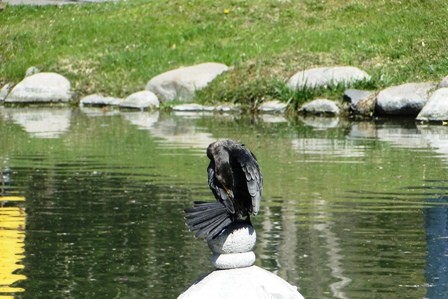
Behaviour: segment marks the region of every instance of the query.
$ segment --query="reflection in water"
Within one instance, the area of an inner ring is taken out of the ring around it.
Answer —
[[[340,121],[339,117],[324,117],[312,116],[309,116],[305,117],[300,117],[299,119],[306,125],[312,127],[316,129],[321,130],[329,129],[338,127],[340,125]]]
[[[71,112],[70,108],[59,108],[55,107],[43,108],[29,107],[25,108],[4,108],[3,110],[4,116],[6,120],[11,120],[15,123],[23,127],[32,137],[41,138],[58,138],[69,129],[70,125]]]
[[[27,278],[23,275],[17,272],[23,268],[22,260],[24,257],[25,220],[26,216],[25,211],[22,207],[8,206],[16,202],[24,201],[26,198],[19,196],[0,196],[0,297],[24,291],[25,289],[14,286],[16,282]]]
[[[426,198],[440,198],[432,193],[428,179],[443,179],[447,168],[432,153],[439,154],[448,161],[445,143],[447,127],[417,127],[413,124],[400,124],[373,122],[346,122],[336,119],[303,119],[299,122],[288,122],[282,117],[249,117],[215,114],[165,114],[161,112],[132,112],[82,109],[82,113],[67,114],[68,121],[62,123],[59,133],[51,126],[39,133],[32,132],[32,120],[27,123],[18,119],[34,119],[32,114],[21,118],[1,107],[0,128],[0,161],[17,171],[14,182],[26,195],[26,256],[23,247],[24,210],[11,200],[0,209],[0,237],[9,240],[0,244],[13,250],[12,258],[3,259],[4,249],[0,247],[0,275],[9,277],[0,283],[10,291],[2,294],[24,298],[175,298],[199,275],[210,269],[208,246],[191,237],[184,224],[182,211],[193,200],[212,200],[206,182],[206,146],[217,138],[234,138],[253,146],[265,174],[265,186],[262,210],[254,220],[257,231],[257,263],[297,286],[306,298],[326,299],[331,298],[446,298],[446,266],[447,204],[438,201],[430,202]],[[18,124],[33,136],[54,136],[61,140],[30,139],[24,134],[16,134]]]
[[[174,148],[178,147],[191,148],[196,148],[200,149],[202,154],[205,148],[211,143],[215,141],[210,133],[203,132],[203,129],[181,119],[165,118],[160,118],[158,112],[147,113],[143,112],[129,112],[127,113],[123,113],[124,118],[141,129],[149,131],[152,136],[162,138],[162,146],[165,148]],[[192,116],[197,115],[193,113],[188,113],[187,115]]]
[[[355,144],[355,143],[349,140],[336,140],[309,138],[302,139],[292,139],[292,148],[301,153],[301,154],[312,155],[323,155],[335,157],[342,157],[346,158],[355,157],[360,157],[364,156],[364,146]]]
[[[424,209],[425,217],[425,226],[427,246],[427,250],[425,274],[427,282],[427,293],[426,298],[431,299],[448,298],[448,208],[446,204],[448,203],[448,196],[440,196],[442,197],[428,199],[428,202],[436,205],[430,206]],[[436,204],[445,204],[441,206]]]
[[[341,299],[348,299],[348,298],[343,289],[353,280],[344,275],[342,249],[340,243],[340,239],[332,229],[335,224],[332,220],[328,220],[334,218],[328,212],[328,208],[324,207],[328,204],[325,200],[317,200],[316,205],[318,212],[316,218],[320,219],[320,223],[316,223],[313,227],[318,232],[325,243],[323,246],[327,249],[328,260],[327,265],[331,269],[331,274],[337,281],[330,284],[329,286],[334,297]]]

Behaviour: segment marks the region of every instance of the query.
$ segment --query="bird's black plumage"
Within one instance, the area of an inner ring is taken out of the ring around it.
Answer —
[[[259,212],[262,192],[262,186],[263,178],[256,157],[243,145],[231,140],[220,140],[209,145],[207,149],[207,156],[211,160],[207,169],[208,175],[208,184],[216,199],[216,202],[194,202],[193,207],[186,209],[186,223],[192,231],[196,231],[196,237],[205,237],[209,240],[215,237],[226,227],[230,224],[237,221],[250,221],[250,215],[255,215]]]

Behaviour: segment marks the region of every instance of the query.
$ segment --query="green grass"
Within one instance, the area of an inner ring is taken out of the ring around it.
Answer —
[[[148,80],[159,73],[182,66],[211,61],[224,63],[234,67],[198,94],[197,101],[210,103],[225,101],[242,103],[250,107],[267,99],[293,100],[294,105],[319,94],[336,98],[340,97],[340,87],[327,91],[301,91],[293,94],[285,88],[285,81],[297,71],[316,66],[349,65],[357,66],[372,75],[373,79],[363,85],[375,89],[390,85],[412,81],[439,80],[448,74],[448,57],[446,53],[448,42],[446,36],[448,5],[444,0],[373,1],[369,0],[347,1],[342,0],[300,1],[262,0],[243,1],[206,0],[198,1],[131,0],[117,3],[36,7],[8,7],[0,13],[0,85],[9,82],[18,83],[28,67],[34,65],[44,71],[59,72],[69,78],[75,91],[81,96],[95,92],[121,97],[144,88]]]

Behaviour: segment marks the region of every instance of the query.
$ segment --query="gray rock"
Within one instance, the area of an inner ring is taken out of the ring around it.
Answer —
[[[194,97],[196,90],[199,90],[205,87],[220,74],[228,70],[228,66],[218,63],[204,63],[202,64],[180,68],[163,73],[151,79],[147,84],[145,89],[154,92],[158,97],[161,102],[171,101],[175,99],[187,101],[192,99]]]
[[[118,106],[122,99],[118,98],[111,97],[107,97],[97,94],[93,94],[85,97],[80,100],[80,105],[81,107],[88,106],[96,106],[100,107],[107,106]]]
[[[297,73],[290,78],[287,85],[291,90],[299,90],[305,88],[327,87],[331,85],[342,84],[351,84],[358,81],[370,80],[370,76],[366,72],[359,69],[359,68],[347,66],[340,67],[323,67],[308,69]]]
[[[0,102],[3,102],[9,93],[12,87],[13,86],[9,83],[5,85],[0,89]]]
[[[72,98],[72,94],[70,90],[71,86],[69,81],[64,76],[54,73],[42,73],[38,73],[27,77],[15,86],[6,98],[5,103],[34,103],[57,102],[69,102]]]
[[[325,115],[339,115],[340,113],[340,109],[338,105],[333,101],[331,101],[327,99],[317,99],[303,105],[298,111],[306,114]]]
[[[435,87],[435,84],[430,82],[423,83],[408,83],[397,86],[390,87],[383,90],[378,94],[376,104],[376,112],[382,116],[392,115],[401,116],[416,116],[421,110],[428,100],[430,91]]]
[[[288,105],[286,103],[275,100],[273,101],[265,102],[260,105],[258,109],[258,110],[262,112],[275,113],[281,113],[285,111]]]
[[[439,82],[438,88],[444,88],[448,87],[448,76],[444,77],[440,83]]]
[[[125,100],[120,103],[119,102],[119,107],[124,108],[141,109],[139,110],[159,108],[160,103],[157,97],[153,92],[144,90],[146,91],[142,91],[134,93],[128,96]]]
[[[448,88],[440,88],[435,91],[432,95],[429,100],[417,116],[417,120],[424,121],[444,121],[448,120]]]
[[[25,75],[25,77],[28,77],[35,74],[39,73],[40,71],[37,67],[33,66],[31,67],[30,67],[26,70]]]

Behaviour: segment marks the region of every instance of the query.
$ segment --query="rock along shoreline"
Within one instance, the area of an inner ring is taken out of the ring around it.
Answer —
[[[439,83],[429,82],[420,82],[408,83],[389,87],[379,91],[346,89],[340,102],[321,98],[314,99],[302,105],[296,112],[300,114],[327,116],[343,116],[368,118],[377,117],[398,117],[414,118],[418,121],[429,122],[443,122],[448,121],[448,76]],[[217,106],[206,106],[193,103],[196,91],[203,89],[218,76],[232,69],[224,64],[213,62],[207,62],[200,64],[169,70],[150,79],[146,85],[145,90],[137,91],[123,99],[99,94],[91,94],[80,99],[79,106],[85,106],[102,107],[107,106],[119,108],[142,110],[151,110],[158,109],[162,103],[167,103],[175,100],[182,103],[172,106],[173,111],[196,112],[200,111],[217,112],[241,112],[242,108],[238,105],[224,104]],[[60,74],[49,72],[41,72],[35,67],[30,67],[26,72],[24,79],[16,85],[8,84],[0,88],[0,103],[7,105],[56,103],[72,103],[76,100],[69,80]],[[349,86],[357,82],[370,80],[370,75],[357,67],[349,66],[333,66],[306,69],[298,71],[287,81],[286,86],[293,92],[308,89],[323,89],[338,85]],[[255,109],[261,113],[285,113],[288,108],[288,103],[277,101],[261,102]]]

